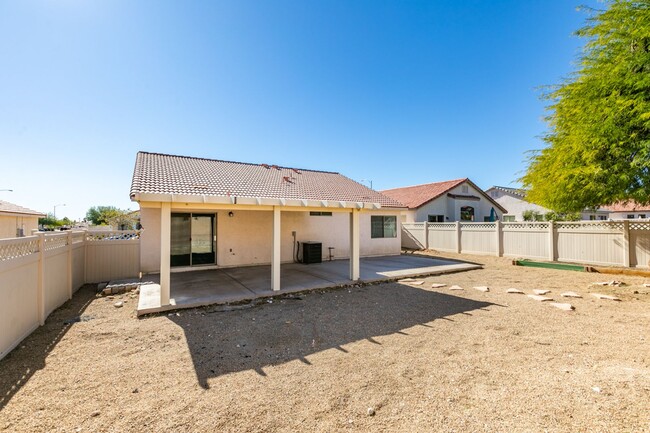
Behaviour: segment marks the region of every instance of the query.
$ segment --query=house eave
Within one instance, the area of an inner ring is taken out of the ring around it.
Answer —
[[[292,207],[343,209],[356,209],[377,210],[382,208],[381,203],[349,201],[322,200],[302,199],[276,198],[234,196],[196,195],[173,194],[157,193],[131,193],[131,200],[138,202],[157,202],[215,204],[216,205],[245,205],[265,207],[271,206]]]

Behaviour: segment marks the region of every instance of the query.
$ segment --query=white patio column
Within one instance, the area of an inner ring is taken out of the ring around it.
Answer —
[[[271,283],[273,291],[280,291],[280,280],[281,258],[281,212],[280,207],[274,205],[273,210],[272,258],[271,263]]]
[[[170,305],[170,266],[171,244],[171,203],[163,202],[161,205],[161,222],[160,245],[160,302],[161,306]]]
[[[355,281],[359,280],[360,276],[360,241],[359,218],[359,210],[353,209],[350,214],[350,280]]]

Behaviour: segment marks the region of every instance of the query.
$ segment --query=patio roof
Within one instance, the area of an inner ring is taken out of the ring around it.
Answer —
[[[396,208],[405,208],[403,204],[338,173],[285,167],[275,165],[246,163],[144,152],[138,152],[136,161],[130,194],[132,200],[138,201],[205,203],[241,205],[259,205],[375,209],[383,207]]]

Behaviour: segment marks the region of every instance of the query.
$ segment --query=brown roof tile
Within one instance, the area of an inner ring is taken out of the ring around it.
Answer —
[[[45,216],[45,214],[41,212],[36,211],[17,205],[4,201],[0,200],[0,213],[13,213],[30,215],[39,216]]]
[[[430,201],[442,195],[462,183],[468,180],[467,178],[459,179],[413,186],[392,189],[381,191],[384,194],[404,204],[411,209],[417,208]]]
[[[282,167],[264,164],[256,164],[143,152],[137,154],[131,189],[131,196],[142,193],[247,197],[279,199],[321,200],[379,203],[384,207],[404,207],[401,203],[348,178],[338,173]]]
[[[611,205],[601,207],[601,209],[608,210],[614,212],[635,212],[650,211],[650,205],[641,205],[634,201],[629,201],[625,202],[618,202]]]

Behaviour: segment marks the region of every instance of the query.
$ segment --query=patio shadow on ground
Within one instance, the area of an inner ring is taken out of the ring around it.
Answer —
[[[192,359],[199,384],[204,388],[209,388],[208,380],[225,374],[253,369],[261,375],[265,375],[264,368],[296,360],[309,364],[308,355],[334,348],[346,353],[345,344],[365,340],[376,343],[375,337],[393,334],[416,325],[422,325],[449,316],[495,305],[394,283],[386,283],[357,288],[322,292],[314,291],[295,299],[274,300],[272,304],[266,303],[251,308],[231,311],[222,311],[206,309],[203,315],[195,313],[171,314],[168,318],[183,329]]]

